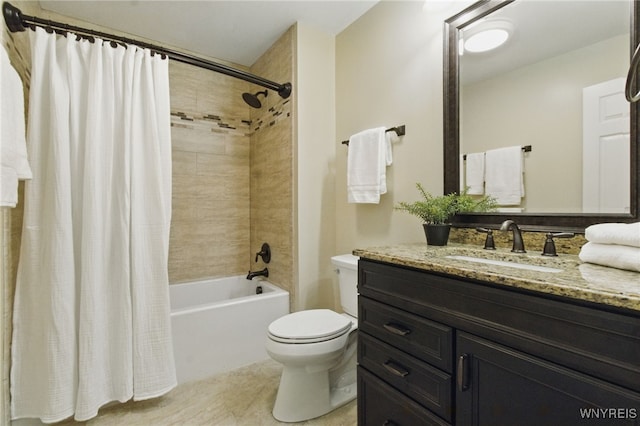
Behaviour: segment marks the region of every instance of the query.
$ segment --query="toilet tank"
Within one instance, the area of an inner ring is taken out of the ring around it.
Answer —
[[[340,301],[343,311],[357,318],[358,310],[357,298],[358,264],[359,257],[349,254],[345,254],[332,257],[331,259],[332,263],[336,269],[338,276],[340,295]]]

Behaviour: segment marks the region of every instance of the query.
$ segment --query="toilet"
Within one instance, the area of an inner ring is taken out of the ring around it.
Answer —
[[[298,422],[321,416],[353,400],[356,396],[357,302],[357,267],[358,257],[348,254],[331,257],[331,260],[337,271],[340,290],[340,300],[344,313],[340,314],[328,309],[317,309],[295,312],[275,320],[269,325],[266,349],[271,358],[284,365],[273,412],[274,419],[284,422]]]

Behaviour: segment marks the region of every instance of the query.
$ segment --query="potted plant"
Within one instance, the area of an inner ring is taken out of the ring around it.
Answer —
[[[422,219],[428,246],[429,245],[443,246],[447,244],[451,225],[449,221],[452,216],[460,212],[481,211],[490,211],[495,209],[497,205],[494,198],[489,197],[475,198],[467,194],[466,188],[461,194],[453,193],[440,196],[434,196],[427,192],[420,183],[415,184],[422,196],[422,200],[411,202],[400,202],[396,205],[395,209],[407,212]]]

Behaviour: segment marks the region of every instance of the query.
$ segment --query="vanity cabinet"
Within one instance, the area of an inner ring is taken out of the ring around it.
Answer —
[[[359,264],[358,424],[363,425],[519,425],[640,424],[640,312],[616,309],[527,292],[485,282],[474,281],[361,258]]]

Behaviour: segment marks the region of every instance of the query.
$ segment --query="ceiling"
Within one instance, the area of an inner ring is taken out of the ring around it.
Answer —
[[[312,26],[328,34],[336,35],[376,4],[378,0],[329,1],[325,0],[273,1],[267,0],[255,1],[221,0],[193,1],[180,0],[166,1],[144,0],[110,1],[48,1],[41,0],[40,4],[43,9],[128,33],[135,36],[151,39],[163,44],[184,49],[194,53],[250,67],[291,25],[297,22]]]

